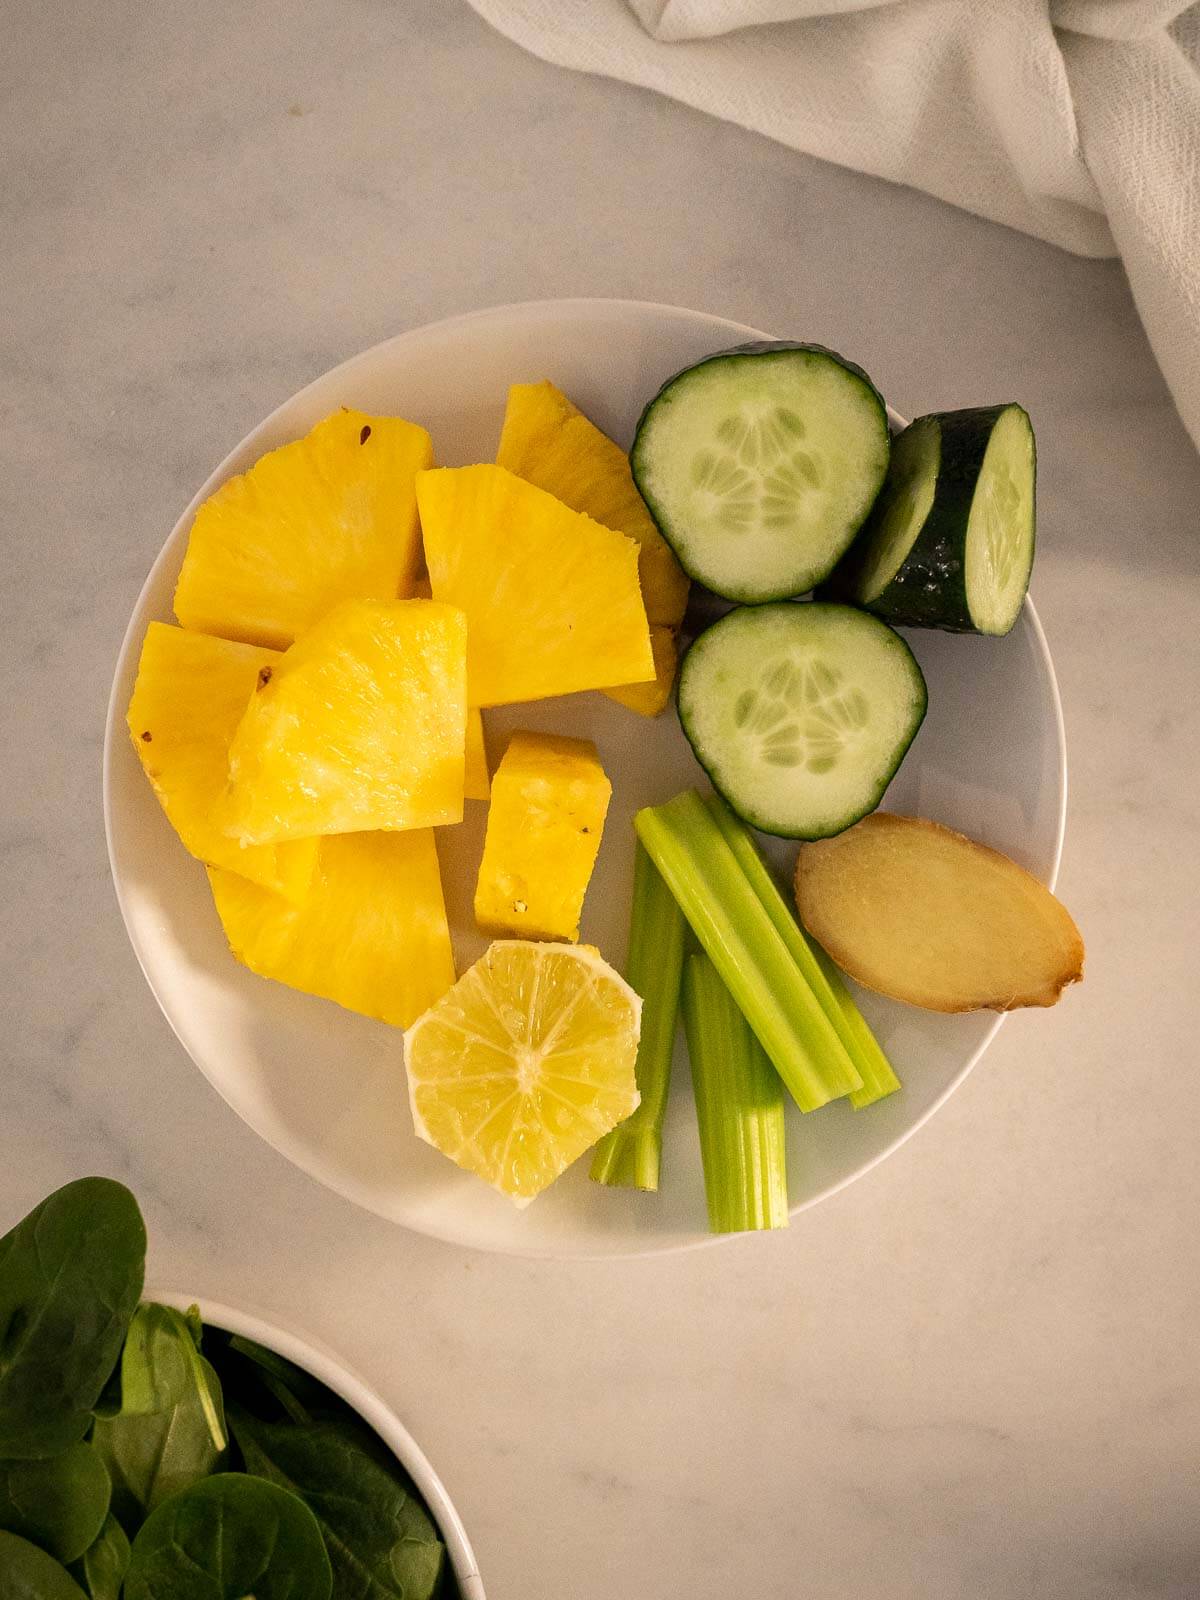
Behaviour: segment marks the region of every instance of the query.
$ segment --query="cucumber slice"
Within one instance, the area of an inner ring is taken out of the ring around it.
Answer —
[[[927,696],[923,675],[905,640],[878,619],[847,605],[815,603],[772,603],[736,610],[712,625],[690,648],[680,669],[678,704],[682,728],[714,786],[738,815],[763,832],[812,840],[839,833],[877,806],[925,716]]]
[[[769,342],[742,346],[709,357],[673,377],[644,410],[630,455],[634,479],[659,527],[687,573],[723,597],[745,602],[803,595],[829,575],[867,515],[884,482],[891,442],[883,399],[865,372],[831,351],[812,344]]]
[[[1030,419],[1018,404],[928,415],[915,421],[894,440],[890,471],[875,509],[830,587],[892,621],[908,625],[1003,636],[1014,626],[1024,601],[1034,556],[1036,448]]]

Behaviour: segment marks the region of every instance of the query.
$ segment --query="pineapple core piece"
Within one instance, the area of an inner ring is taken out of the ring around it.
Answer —
[[[493,778],[485,844],[475,897],[475,920],[486,930],[513,933],[526,938],[577,940],[583,901],[600,845],[612,788],[591,741],[544,734],[514,732]]]
[[[234,956],[255,973],[400,1027],[406,1027],[451,988],[455,975],[433,831],[419,828],[401,833],[358,833],[321,839],[311,889],[298,907],[230,872],[210,869],[210,882],[217,910]]]
[[[466,621],[461,610],[431,601],[346,601],[259,675],[256,690],[229,747],[229,781],[217,819],[233,838],[256,844],[328,834],[427,827],[462,820],[466,726]]]
[[[639,571],[642,595],[649,622],[677,629],[686,609],[689,584],[669,545],[663,539],[634,483],[626,453],[589,420],[559,389],[549,382],[511,385],[496,460],[501,467],[545,490],[572,509],[635,539],[640,546]]]
[[[676,635],[673,629],[653,623],[650,628],[651,643],[656,672],[655,681],[612,688],[604,691],[608,697],[643,716],[652,717],[659,715],[669,703],[674,685],[678,661],[678,648]]]
[[[226,482],[197,510],[175,595],[175,614],[185,628],[284,649],[341,601],[353,598],[390,599],[410,594],[419,568],[420,536],[415,497],[415,474],[433,463],[429,433],[406,420],[340,410],[316,425],[306,437],[264,455],[250,470]]]
[[[316,859],[316,841],[243,846],[223,832],[213,820],[213,809],[225,790],[230,743],[263,671],[269,671],[283,658],[276,652],[188,631],[153,621],[147,631],[126,719],[130,735],[145,772],[169,820],[187,850],[202,861],[240,873],[246,879],[295,900],[304,897]]]
[[[492,464],[423,472],[418,476],[417,493],[433,597],[464,610],[468,623],[468,691],[471,705],[484,707],[654,679],[654,662],[638,578],[636,542],[568,508],[547,493]]]

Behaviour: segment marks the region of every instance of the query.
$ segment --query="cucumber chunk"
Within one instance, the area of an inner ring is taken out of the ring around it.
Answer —
[[[1008,405],[929,415],[916,420],[895,439],[887,481],[870,518],[831,583],[830,590],[900,624],[1001,636],[1012,630],[1023,604],[1034,556],[1036,451],[1031,421],[1020,405]]]
[[[878,619],[848,606],[826,603],[775,603],[732,611],[698,638],[685,656],[679,676],[679,716],[692,748],[719,793],[743,820],[769,834],[813,840],[839,833],[877,806],[926,714],[927,694],[923,675],[905,640]]]
[[[634,479],[659,527],[688,574],[722,597],[742,601],[781,599],[806,593],[829,575],[865,519],[884,482],[891,442],[884,401],[864,371],[836,354],[817,345],[769,342],[738,347],[709,357],[673,377],[644,410],[630,455]]]

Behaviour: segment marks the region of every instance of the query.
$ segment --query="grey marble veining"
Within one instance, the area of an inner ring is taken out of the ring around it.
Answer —
[[[1195,1048],[1200,718],[1200,464],[1173,412],[1115,263],[1081,261],[922,197],[819,164],[640,92],[544,67],[489,32],[463,5],[412,0],[81,7],[15,0],[0,53],[0,643],[1,659],[0,966],[7,1055],[0,1090],[0,1218],[7,1222],[68,1176],[102,1170],[130,1181],[149,1215],[155,1281],[254,1306],[337,1347],[394,1402],[441,1470],[466,1519],[494,1600],[712,1600],[734,1593],[784,1600],[1181,1600],[1200,1593],[1198,1305],[1200,1099]],[[107,876],[99,797],[100,743],[111,665],[142,576],[195,484],[261,415],[329,364],[401,328],[481,304],[570,293],[623,295],[682,303],[841,347],[863,362],[903,412],[1019,396],[1039,427],[1042,535],[1034,587],[1061,678],[1071,756],[1071,811],[1061,890],[1089,940],[1088,981],[1051,1014],[1014,1018],[964,1088],[900,1154],[782,1236],[659,1261],[561,1266],[470,1256],[397,1231],[324,1192],[265,1148],[221,1104],[169,1035],[128,949]]]

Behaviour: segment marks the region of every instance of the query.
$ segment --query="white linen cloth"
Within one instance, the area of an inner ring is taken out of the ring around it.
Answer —
[[[637,83],[830,161],[915,187],[1085,256],[1120,255],[1153,348],[1194,441],[1200,446],[1200,5],[1170,0],[469,0],[503,34],[548,61]]]

